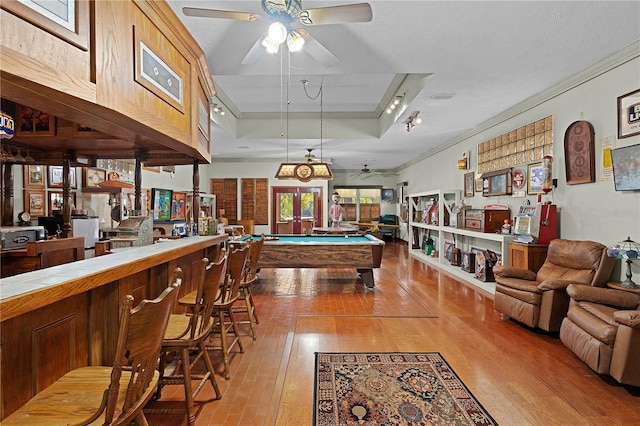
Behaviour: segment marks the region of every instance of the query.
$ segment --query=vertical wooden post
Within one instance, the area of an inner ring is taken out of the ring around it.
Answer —
[[[2,209],[1,226],[13,226],[14,194],[13,164],[4,162],[3,162],[2,165],[4,169],[2,179],[3,194],[2,205]],[[24,201],[28,203],[28,200]]]
[[[71,159],[75,157],[75,150],[67,150],[63,152],[63,207],[62,211],[63,221],[61,238],[68,238],[72,236],[72,229],[70,221],[71,219],[71,206],[73,202],[70,189],[71,183]]]
[[[142,150],[136,150],[135,155],[135,174],[134,178],[135,180],[134,199],[135,197],[134,206],[134,210],[143,210],[142,201],[142,195],[141,191],[142,181],[142,172],[141,165],[145,155]],[[146,205],[145,208],[146,211]]]
[[[200,191],[199,186],[200,182],[199,171],[199,163],[197,159],[194,159],[193,166],[193,191],[192,208],[193,222],[197,224],[200,210],[200,197],[199,195]]]

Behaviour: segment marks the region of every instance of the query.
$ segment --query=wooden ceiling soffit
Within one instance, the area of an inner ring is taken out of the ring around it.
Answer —
[[[2,88],[2,97],[22,105],[48,112],[50,115],[74,122],[130,143],[130,147],[122,148],[130,154],[123,157],[115,156],[124,154],[113,149],[114,139],[93,139],[92,143],[74,147],[78,155],[92,155],[96,152],[108,153],[110,158],[132,158],[134,149],[145,149],[151,152],[171,153],[172,162],[165,165],[180,164],[193,164],[194,158],[201,163],[210,163],[211,159],[204,156],[196,149],[185,143],[111,109],[96,104],[35,83],[5,72],[0,72],[0,84]],[[21,138],[19,143],[27,148],[37,149],[45,139],[26,140],[29,138]],[[62,147],[54,148],[56,137],[48,137],[49,145],[48,151],[56,151]]]

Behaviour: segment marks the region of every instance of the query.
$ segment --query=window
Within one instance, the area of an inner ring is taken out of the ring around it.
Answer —
[[[336,187],[335,191],[339,193],[341,197],[341,202],[345,209],[345,214],[344,221],[367,222],[378,221],[380,215],[381,187]]]

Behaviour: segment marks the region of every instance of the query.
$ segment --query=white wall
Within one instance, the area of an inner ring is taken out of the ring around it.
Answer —
[[[328,200],[328,181],[312,181],[307,183],[303,183],[296,180],[278,180],[274,178],[280,163],[279,161],[259,161],[225,162],[214,160],[213,164],[205,166],[200,166],[200,187],[201,191],[210,192],[209,182],[211,178],[238,178],[238,213],[241,214],[241,197],[240,178],[269,178],[269,215],[271,215],[271,188],[275,187],[296,186],[322,187],[323,209],[323,217],[324,225],[327,226],[328,210],[328,205],[326,200]],[[268,225],[256,225],[255,233],[267,233],[271,232]]]
[[[617,148],[640,143],[640,135],[617,140],[617,97],[640,88],[640,60],[637,54],[634,59],[619,66],[543,103],[476,134],[447,149],[406,168],[400,172],[400,181],[408,181],[408,194],[436,189],[462,189],[464,171],[456,170],[456,161],[464,151],[471,150],[471,170],[477,171],[477,160],[476,149],[478,144],[552,114],[554,127],[553,174],[558,181],[558,187],[543,201],[552,200],[561,210],[559,220],[561,238],[596,241],[609,245],[630,236],[634,241],[640,241],[640,191],[615,192],[613,181],[600,181],[600,169],[602,162],[601,142],[603,138],[612,137]],[[566,185],[564,155],[564,133],[570,124],[578,120],[587,120],[594,126],[596,146],[596,182],[582,185]],[[483,197],[478,194],[466,201],[477,209],[488,203],[503,203],[509,205],[513,214],[524,199],[509,196]],[[640,262],[634,262],[632,272],[640,280]],[[529,196],[531,203],[537,202],[535,196]],[[619,264],[613,276],[621,273]],[[428,125],[428,118],[422,125]]]

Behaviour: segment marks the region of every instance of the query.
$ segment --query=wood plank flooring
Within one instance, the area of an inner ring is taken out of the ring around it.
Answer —
[[[213,391],[207,386],[196,399],[198,406],[197,425],[311,425],[313,410],[313,370],[314,352],[360,352],[375,351],[440,352],[475,396],[500,425],[635,425],[640,419],[640,388],[623,387],[610,378],[596,375],[569,351],[557,337],[533,330],[503,317],[495,311],[490,297],[408,256],[405,243],[386,242],[381,269],[375,271],[376,289],[366,290],[354,269],[263,269],[253,291],[260,321],[257,327],[257,340],[253,341],[244,328],[245,354],[234,353],[231,362],[231,379],[225,380],[221,375],[223,368],[221,358],[217,353],[210,354],[218,372],[217,380],[224,394],[220,401],[212,401]],[[186,416],[148,415],[150,425],[171,426],[186,424]],[[183,401],[182,387],[168,387],[163,393],[163,400]]]

